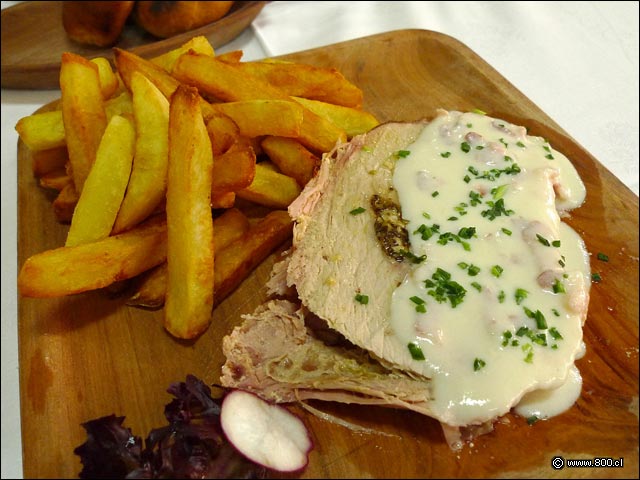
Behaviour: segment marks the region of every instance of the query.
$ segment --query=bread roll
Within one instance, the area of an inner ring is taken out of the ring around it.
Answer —
[[[62,11],[63,26],[69,38],[81,44],[107,47],[116,43],[134,6],[135,1],[64,1]]]
[[[138,1],[134,13],[136,21],[140,26],[150,33],[161,38],[165,38],[197,28],[217,20],[227,14],[233,5],[234,1]]]

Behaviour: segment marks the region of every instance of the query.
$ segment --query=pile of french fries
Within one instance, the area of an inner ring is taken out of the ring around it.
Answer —
[[[60,78],[61,97],[56,109],[23,117],[15,127],[31,156],[33,172],[42,187],[58,191],[52,207],[58,221],[69,225],[65,246],[35,254],[23,263],[17,279],[21,296],[43,298],[64,296],[107,287],[130,279],[134,287],[127,301],[129,305],[164,309],[164,326],[171,335],[185,339],[197,338],[211,324],[213,307],[235,289],[259,263],[290,237],[292,224],[286,209],[316,172],[323,154],[342,142],[379,124],[375,117],[362,109],[363,92],[335,69],[273,60],[243,62],[241,50],[217,55],[206,37],[195,37],[180,47],[148,61],[126,50],[115,49],[115,71],[106,58],[87,59],[69,52],[62,55]],[[257,205],[265,211],[261,217],[251,217],[242,206]]]

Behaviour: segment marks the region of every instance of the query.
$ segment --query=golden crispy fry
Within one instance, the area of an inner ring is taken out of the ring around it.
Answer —
[[[161,67],[133,53],[118,48],[114,48],[115,61],[117,69],[126,88],[131,92],[131,79],[134,71],[138,71],[148,78],[164,95],[169,100],[179,85],[179,81]],[[214,112],[210,109],[211,105],[200,97],[200,106],[205,119],[210,118]]]
[[[130,231],[120,235],[106,238],[102,240],[71,247],[62,247],[37,254],[27,259],[23,265],[18,276],[18,289],[21,296],[45,298],[69,295],[105,287],[117,281],[131,278],[165,261],[166,257],[166,223],[163,218],[152,219]]]
[[[66,146],[59,147],[48,149],[35,151],[31,152],[32,165],[32,169],[34,176],[39,177],[44,175],[52,171],[65,167],[65,165],[68,161],[68,154]]]
[[[213,166],[212,191],[212,195],[216,195],[226,192],[234,192],[250,186],[254,179],[256,168],[256,156],[251,146],[245,142],[237,142],[232,146],[223,154],[215,158]]]
[[[237,191],[236,195],[241,198],[272,208],[287,208],[292,201],[300,194],[301,189],[296,180],[291,177],[264,167],[258,162],[255,169],[255,176],[253,181],[249,187]]]
[[[255,137],[269,135],[288,137],[299,137],[302,125],[304,109],[298,103],[288,100],[249,100],[243,101],[213,104],[211,106],[216,112],[229,116],[238,127],[241,135],[247,137]]]
[[[214,286],[216,298],[222,299],[229,295],[249,274],[259,264],[280,245],[292,235],[292,220],[286,211],[274,210],[256,223],[246,232],[244,236],[220,251],[216,258],[215,281]]]
[[[60,79],[62,114],[72,176],[76,190],[80,192],[95,160],[99,143],[106,128],[107,121],[98,73],[98,67],[92,62],[76,54],[65,52],[62,56]]]
[[[202,36],[196,36],[187,41],[186,43],[179,47],[151,59],[151,62],[161,67],[170,74],[178,57],[190,50],[202,54],[211,56],[215,55],[214,48],[206,37]]]
[[[56,110],[47,112],[37,113],[21,118],[17,123],[15,128],[21,139],[30,150],[37,151],[51,149],[66,146],[65,130],[61,110]]]
[[[235,204],[236,196],[235,192],[230,191],[228,192],[218,192],[212,193],[211,204],[210,204],[212,209],[227,209],[232,208]]]
[[[241,61],[243,55],[243,51],[241,50],[234,50],[232,51],[226,52],[222,54],[217,54],[216,56],[219,60],[224,61],[228,63],[236,63]]]
[[[127,302],[128,305],[137,306],[148,308],[158,308],[164,305],[166,289],[167,267],[166,261],[164,263],[147,272],[143,273],[137,282],[134,288],[134,292]],[[236,240],[240,238],[249,230],[250,226],[248,218],[239,210],[235,208],[230,208],[213,220],[214,236],[214,255]]]
[[[103,97],[106,100],[113,96],[120,86],[119,81],[108,60],[103,57],[97,57],[90,60],[98,67],[98,71],[101,89]]]
[[[379,124],[378,120],[371,114],[362,110],[315,100],[305,99],[307,98],[293,97],[303,106],[318,115],[324,118],[345,131],[348,138],[367,132]]]
[[[248,75],[240,70],[236,64],[226,63],[216,58],[197,54],[190,52],[179,57],[174,67],[173,73],[176,78],[187,84],[195,86],[202,92],[227,102],[247,100],[264,99],[289,100],[292,98],[279,89],[256,77]],[[329,152],[337,142],[346,140],[345,132],[328,121],[310,111],[305,109],[299,138],[300,142],[313,151],[322,152]]]
[[[56,190],[59,192],[65,187],[72,182],[71,177],[67,173],[64,167],[63,167],[48,172],[40,177],[39,182],[41,187]]]
[[[118,95],[110,99],[105,102],[105,111],[108,120],[112,117],[116,115],[123,115],[121,116],[133,115],[133,104],[131,95],[126,89]]]
[[[44,150],[66,147],[67,143],[64,124],[62,110],[54,110],[47,112],[37,113],[21,118],[17,123],[15,128],[21,139],[30,150],[34,153]],[[104,106],[107,122],[113,115],[121,115],[133,112],[130,94],[126,91],[104,102]]]
[[[170,101],[169,136],[169,164],[168,168],[166,210],[168,228],[167,273],[167,291],[165,307],[165,328],[173,335],[179,338],[194,338],[205,330],[210,323],[213,304],[213,274],[214,268],[212,216],[210,206],[213,158],[210,143],[199,105],[200,99],[196,89],[180,85]]]
[[[249,223],[238,219],[225,219],[225,223],[233,221],[234,225],[229,227],[230,233],[226,235],[225,244],[217,238],[220,233],[216,233],[215,251],[216,263],[214,287],[215,301],[216,305],[229,295],[249,274],[258,265],[281,244],[291,236],[292,230],[292,222],[287,212],[275,210],[249,227]],[[166,264],[163,264],[144,276],[127,303],[130,305],[157,308],[164,304],[166,287]],[[219,232],[224,227],[218,223],[226,214],[214,221],[215,231]]]
[[[113,233],[118,233],[128,229],[148,217],[156,208],[165,196],[168,159],[168,147],[169,103],[159,90],[145,77],[140,72],[134,72],[131,83],[136,131],[134,162],[124,198],[113,227]]]
[[[244,62],[237,64],[241,71],[259,78],[280,89],[289,95],[318,100],[334,104],[357,108],[362,107],[363,95],[362,90],[349,81],[336,68],[326,68],[290,62],[276,62],[257,61],[253,62]]]
[[[73,246],[98,240],[109,236],[123,199],[130,175],[135,145],[135,130],[131,121],[121,116],[115,116],[110,120],[98,149],[95,162],[88,176],[75,209],[65,246]]]
[[[79,196],[72,182],[70,182],[61,190],[56,198],[53,202],[53,207],[54,213],[58,221],[62,223],[70,223],[78,200]]]
[[[207,129],[211,143],[213,155],[216,156],[220,155],[227,151],[231,146],[239,140],[240,134],[238,126],[227,116],[223,114],[214,114],[207,122]]]
[[[289,138],[269,136],[264,138],[261,145],[264,152],[283,174],[293,177],[302,188],[312,178],[319,164],[319,158],[294,139]]]

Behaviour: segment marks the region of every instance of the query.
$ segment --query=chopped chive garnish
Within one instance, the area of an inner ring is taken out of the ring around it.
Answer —
[[[559,311],[553,307],[552,312],[556,317],[559,317],[560,315]]]
[[[461,150],[466,153],[468,153],[470,150],[470,146],[468,142],[462,142],[461,145]]]
[[[464,183],[469,183],[471,179],[469,176],[470,175],[465,175],[465,177],[463,177],[463,180],[466,182]]]
[[[517,304],[520,305],[524,299],[526,299],[529,292],[523,289],[519,288],[517,288],[515,294],[515,299]]]
[[[592,282],[596,283],[600,283],[602,279],[600,275],[601,274],[595,273],[591,274]]]
[[[518,146],[522,148],[525,148],[525,144],[523,142],[519,141],[515,144]]]
[[[533,415],[529,417],[528,416],[526,420],[528,425],[532,425],[539,421],[539,417],[535,416],[537,415]]]
[[[441,157],[445,158],[449,158],[451,156],[451,152],[449,151],[445,152],[440,153]]]
[[[506,296],[504,290],[501,290],[498,294],[498,299],[499,303],[504,303],[505,298]]]
[[[357,215],[362,213],[365,212],[365,208],[361,207],[357,207],[349,212],[352,215]]]
[[[547,246],[547,247],[551,245],[549,241],[545,238],[539,234],[536,234],[536,236],[538,240],[542,245]]]
[[[508,187],[507,183],[498,187],[491,189],[491,193],[493,197],[494,200],[498,200],[504,196],[508,188]]]
[[[606,254],[599,252],[598,251],[597,256],[598,260],[605,262],[607,262],[609,261],[609,257]]]
[[[560,280],[556,279],[556,280],[553,285],[553,292],[556,293],[566,293],[566,291],[564,285]]]
[[[552,246],[555,246],[553,247],[559,248],[561,245],[561,241],[559,240],[555,240],[551,242]]]
[[[412,358],[415,360],[425,360],[425,357],[420,347],[417,343],[412,342],[407,345],[407,346]]]
[[[410,155],[411,152],[408,150],[399,150],[395,155],[400,158],[404,158]]]
[[[471,285],[473,287],[479,292],[483,291],[482,290],[482,286],[477,282],[472,282]]]
[[[510,236],[512,235],[512,231],[506,228],[501,228],[501,231],[507,235]]]
[[[470,265],[467,270],[469,276],[477,276],[477,275],[481,270],[480,268],[474,265]]]
[[[554,156],[550,153],[546,155],[545,154],[545,158],[550,159],[548,160],[553,160],[554,158]]]
[[[435,198],[436,197],[439,195],[439,191],[435,191],[430,195]]]
[[[558,340],[563,339],[562,335],[561,335],[555,327],[551,327],[549,330],[549,333],[553,339]]]
[[[470,239],[475,236],[476,232],[476,228],[474,227],[462,227],[458,232],[458,237],[466,239]]]
[[[354,298],[356,299],[354,300],[363,305],[364,305],[368,304],[369,300],[369,298],[367,295],[361,294],[356,294]]]
[[[475,108],[471,110],[474,114],[475,113],[481,115],[486,115],[486,112],[483,111],[479,109]]]
[[[484,367],[486,366],[486,362],[483,360],[479,358],[475,358],[474,360],[474,364],[473,365],[474,371],[478,371]]]
[[[500,265],[494,265],[491,270],[492,275],[498,278],[500,277],[504,270]]]

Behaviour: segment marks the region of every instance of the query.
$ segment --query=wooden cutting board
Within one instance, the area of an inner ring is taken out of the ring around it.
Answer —
[[[61,56],[63,52],[74,52],[87,58],[106,57],[113,62],[112,49],[79,44],[69,39],[62,24],[62,1],[29,1],[4,9],[1,14],[1,76],[3,88],[29,89],[58,89]],[[194,30],[165,39],[158,39],[137,26],[133,21],[128,21],[118,41],[114,46],[131,51],[145,58],[156,56],[184,44],[190,38],[200,35],[206,36],[215,49],[225,44],[237,37],[253,21],[267,2],[257,1],[236,2],[228,14],[219,20]]]
[[[381,433],[359,433],[311,415],[293,406],[310,428],[315,444],[308,467],[300,478],[553,477],[638,477],[638,198],[567,134],[556,123],[471,50],[451,37],[425,30],[400,30],[285,56],[288,60],[335,67],[364,90],[365,108],[382,120],[408,120],[434,116],[435,109],[464,110],[479,108],[492,116],[526,126],[531,134],[546,137],[553,147],[569,156],[587,186],[587,202],[566,221],[584,237],[593,269],[603,280],[592,286],[590,309],[585,328],[586,356],[577,362],[584,379],[582,395],[575,406],[561,416],[529,426],[524,419],[508,414],[493,430],[458,452],[449,451],[437,422],[412,412],[370,407],[315,403],[315,407]],[[142,437],[153,427],[164,425],[163,406],[171,399],[164,389],[192,372],[210,384],[218,380],[222,363],[221,340],[240,320],[240,315],[251,311],[265,298],[263,286],[276,255],[271,256],[214,312],[212,327],[196,342],[177,342],[162,330],[161,313],[132,308],[103,291],[52,300],[19,299],[19,352],[24,471],[25,477],[76,477],[82,467],[72,450],[86,439],[81,422],[112,413],[126,416],[125,424]],[[25,147],[19,144],[19,267],[29,255],[64,244],[67,228],[55,222],[50,197],[36,185]],[[567,459],[623,458],[624,468],[551,468],[551,459],[558,454]],[[597,252],[608,254],[609,262],[596,260]]]

